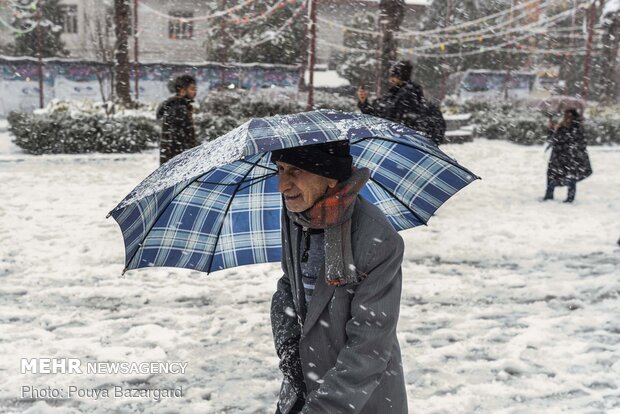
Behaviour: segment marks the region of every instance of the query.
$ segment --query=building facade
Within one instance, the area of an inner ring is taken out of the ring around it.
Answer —
[[[182,63],[203,62],[209,60],[208,40],[210,28],[214,21],[212,8],[214,1],[197,2],[193,0],[133,0],[132,9],[137,5],[137,18],[138,60],[147,63],[153,62]],[[114,43],[113,0],[62,0],[63,8],[63,38],[71,58],[107,61],[113,60]],[[342,46],[344,27],[350,24],[352,15],[361,10],[366,10],[378,13],[379,0],[317,0],[317,59],[319,64],[329,65]],[[408,0],[403,26],[413,28],[426,8],[427,0]],[[277,7],[299,7],[296,1],[281,0],[273,3]],[[215,10],[225,10],[237,4],[227,0],[216,0],[222,5]],[[129,47],[132,61],[135,57],[135,38],[132,31]]]

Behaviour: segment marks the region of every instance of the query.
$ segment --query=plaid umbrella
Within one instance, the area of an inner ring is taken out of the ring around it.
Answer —
[[[110,214],[121,226],[126,250],[126,270],[151,266],[178,267],[208,272],[248,264],[281,261],[280,219],[282,200],[277,190],[277,172],[270,160],[271,150],[349,139],[355,167],[369,167],[371,178],[360,194],[381,209],[398,231],[424,224],[447,199],[478,177],[439,150],[429,139],[399,124],[368,115],[327,111],[315,111],[292,115],[252,119],[234,130],[214,140],[181,154],[159,168],[134,189]]]

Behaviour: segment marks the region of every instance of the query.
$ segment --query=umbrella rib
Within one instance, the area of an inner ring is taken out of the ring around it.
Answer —
[[[247,162],[245,163],[252,165],[248,170],[241,181],[237,184],[237,188],[233,192],[231,196],[225,211],[223,215],[223,219],[221,223],[215,239],[215,243],[213,251],[209,259],[209,263],[207,267],[207,275],[210,273],[217,246],[224,222],[236,194],[241,186],[242,183],[252,170],[264,157],[268,153],[264,153],[260,157],[255,163],[251,163]]]
[[[134,259],[141,248],[144,241],[148,236],[152,230],[159,219],[160,218],[176,196],[170,199],[170,201],[167,206],[160,211],[153,223],[142,239],[142,243],[139,243],[138,248],[134,252],[131,257],[126,263],[125,269],[123,271],[123,275],[128,269],[130,264]],[[184,190],[197,180],[192,178],[177,194],[177,195],[184,191]]]
[[[381,137],[372,136],[363,138],[357,141],[350,141],[351,145],[357,144],[363,141],[373,139],[385,141],[392,143],[397,144],[403,145],[417,150],[422,151],[428,155],[442,160],[468,173],[477,179],[481,178],[466,168],[462,166],[455,161],[449,158],[447,159],[432,153],[430,153],[423,149],[418,146],[407,143],[396,141]]]
[[[259,167],[269,170],[273,172],[277,172],[277,169],[268,167],[264,165],[260,165]],[[258,166],[254,163],[252,163],[244,159],[238,161],[248,164],[254,166]],[[261,160],[262,158],[267,153],[263,153],[263,156],[261,156]]]
[[[276,175],[277,174],[271,174],[260,177],[258,178],[261,178],[253,182],[251,180],[247,181],[243,181],[239,183],[244,183],[249,182],[250,184],[242,188],[238,189],[238,191],[241,191],[246,189],[250,187],[268,179]]]
[[[249,185],[252,185],[256,183],[254,182],[260,182],[258,181],[263,180],[272,176],[276,174],[275,173],[271,173],[269,174],[257,177],[247,180],[242,180],[238,182],[229,183],[227,184],[214,182],[206,181],[200,181],[200,184],[201,183],[218,186],[233,186],[241,184],[249,183],[253,183]]]
[[[402,205],[423,224],[427,226],[427,222],[415,212],[406,204],[402,201],[390,190],[382,184],[373,178],[371,177],[372,181],[376,184],[382,189],[395,199]]]

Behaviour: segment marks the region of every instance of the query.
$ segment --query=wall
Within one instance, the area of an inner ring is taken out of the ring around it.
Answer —
[[[155,102],[164,100],[169,96],[168,85],[170,78],[183,73],[189,73],[196,77],[199,94],[211,93],[219,88],[233,86],[248,89],[256,89],[277,87],[295,89],[297,85],[298,69],[293,66],[257,64],[226,66],[215,63],[204,63],[195,65],[145,64],[139,66],[139,86],[140,102]],[[95,62],[57,59],[44,59],[44,103],[48,103],[53,99],[102,101],[102,90],[107,100],[110,95],[111,86],[110,81],[111,66]],[[36,59],[4,57],[0,56],[0,117],[6,117],[10,111],[30,111],[39,108],[39,88],[38,67]],[[134,78],[130,90],[134,91]]]

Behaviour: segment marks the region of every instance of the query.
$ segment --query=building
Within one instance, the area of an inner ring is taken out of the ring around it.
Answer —
[[[213,14],[209,7],[214,1],[197,2],[193,0],[133,0],[132,7],[138,6],[138,15],[137,28],[139,47],[139,60],[146,63],[153,62],[182,63],[208,61],[208,36]],[[63,38],[72,58],[80,58],[99,61],[112,60],[114,47],[113,0],[62,0],[63,14]],[[318,64],[329,64],[342,45],[344,27],[349,23],[351,16],[359,10],[365,9],[378,12],[379,0],[317,0],[318,35],[317,56]],[[402,26],[413,28],[431,0],[407,0],[405,18]],[[299,7],[294,0],[273,1],[275,6]],[[240,3],[229,0],[216,0],[224,6],[232,7]],[[133,60],[134,38],[130,42],[130,53]],[[226,7],[221,7],[217,9],[225,11]]]

